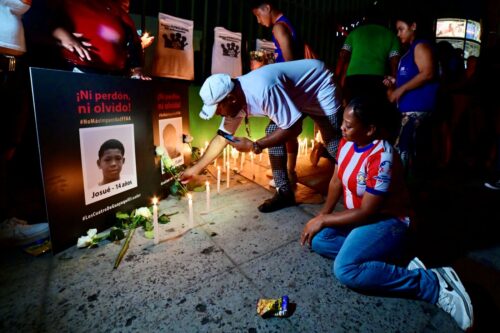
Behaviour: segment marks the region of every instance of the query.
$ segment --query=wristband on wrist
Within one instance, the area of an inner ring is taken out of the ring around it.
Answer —
[[[262,147],[256,142],[258,141],[254,141],[252,147],[252,149],[253,153],[257,155],[261,153],[262,151]]]

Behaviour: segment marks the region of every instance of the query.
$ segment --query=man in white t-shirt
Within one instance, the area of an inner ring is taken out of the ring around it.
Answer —
[[[226,74],[214,74],[207,79],[199,91],[204,104],[199,117],[208,120],[215,114],[223,116],[222,122],[217,135],[212,140],[205,153],[195,165],[185,171],[180,178],[186,183],[215,159],[228,143],[243,153],[251,151],[258,155],[263,149],[268,148],[272,171],[277,189],[276,195],[259,206],[260,212],[270,212],[295,205],[295,197],[287,173],[287,153],[285,144],[287,140],[300,134],[302,123],[300,119],[309,115],[319,127],[326,147],[331,157],[335,159],[340,135],[338,117],[341,104],[337,97],[332,73],[327,69],[324,63],[318,60],[299,60],[268,65],[234,79]],[[266,136],[253,142],[247,138],[234,136],[234,141],[224,139],[224,134],[234,134],[243,120],[248,125],[248,116],[269,117],[278,126],[271,129],[266,127]]]

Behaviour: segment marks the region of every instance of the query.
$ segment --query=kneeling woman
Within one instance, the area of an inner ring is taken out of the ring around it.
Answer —
[[[334,259],[333,272],[339,281],[350,288],[382,294],[420,299],[435,304],[452,315],[462,329],[471,328],[473,320],[472,305],[469,296],[454,270],[450,267],[428,269],[415,257],[406,268],[395,265],[393,259],[398,258],[404,249],[406,235],[409,223],[410,207],[409,196],[405,188],[402,165],[398,154],[386,138],[388,133],[385,124],[391,124],[391,108],[386,102],[366,99],[354,99],[345,109],[341,128],[343,137],[340,143],[335,171],[329,185],[327,200],[319,215],[310,220],[304,228],[301,237],[301,245],[311,245],[312,250],[326,257]],[[343,194],[345,210],[332,211]]]

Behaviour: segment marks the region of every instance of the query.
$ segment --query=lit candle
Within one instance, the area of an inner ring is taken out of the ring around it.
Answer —
[[[252,152],[250,152],[251,166],[251,172],[253,180],[255,178],[254,165],[254,153]]]
[[[220,188],[221,174],[221,170],[220,166],[217,166],[217,193],[220,193]]]
[[[227,148],[226,146],[223,150],[223,166],[227,165],[226,164],[226,153],[227,149],[225,148]]]
[[[194,226],[193,213],[193,207],[192,196],[189,192],[187,195],[188,201],[188,216],[189,226],[192,227]]]
[[[209,181],[207,181],[205,182],[206,188],[206,207],[207,213],[210,209],[210,185]]]
[[[244,171],[243,170],[244,163],[245,157],[245,153],[242,153],[241,155],[240,168],[240,172]]]
[[[158,199],[155,197],[153,197],[153,224],[154,240],[154,244],[158,244],[159,242],[159,233],[158,214],[158,205],[157,207]]]
[[[314,146],[314,141],[315,143],[314,139],[309,140],[311,141],[311,152],[313,150]]]
[[[263,161],[262,160],[262,154],[263,153],[259,154],[259,162]]]
[[[236,170],[237,166],[237,159],[239,155],[239,154],[238,150],[233,147],[232,146],[231,155],[233,158],[234,167]]]
[[[229,188],[230,180],[230,165],[229,160],[226,164],[226,188]]]

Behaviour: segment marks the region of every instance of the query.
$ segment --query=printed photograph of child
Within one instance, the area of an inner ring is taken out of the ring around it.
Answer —
[[[84,189],[85,203],[87,205],[137,187],[137,181],[134,132],[134,128],[132,124],[125,125],[105,126],[98,127],[84,128],[79,129]]]

